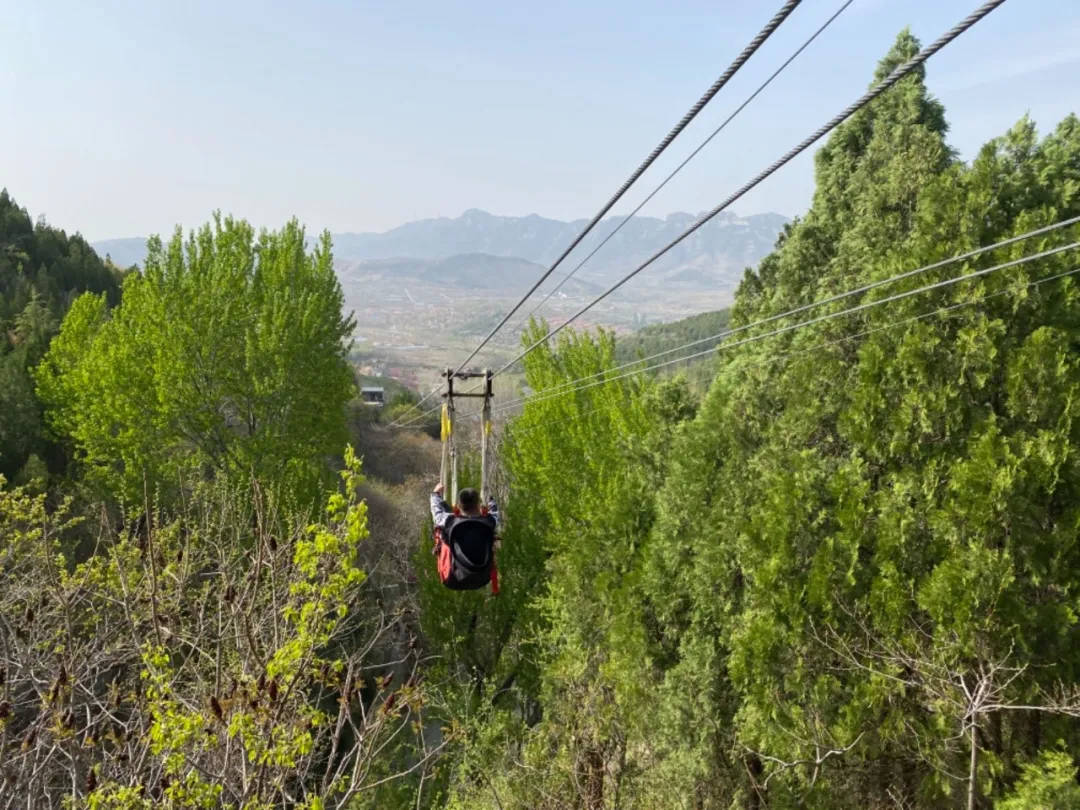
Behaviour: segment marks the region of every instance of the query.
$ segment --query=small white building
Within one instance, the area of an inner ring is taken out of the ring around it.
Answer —
[[[384,387],[363,386],[360,391],[362,402],[366,405],[376,407],[382,407],[385,403]]]

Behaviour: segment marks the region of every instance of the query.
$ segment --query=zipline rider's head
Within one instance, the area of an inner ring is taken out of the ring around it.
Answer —
[[[479,492],[473,488],[463,488],[458,492],[457,505],[460,512],[465,516],[476,517],[482,515]],[[435,487],[434,492],[441,496],[443,489],[441,482]]]
[[[480,503],[480,493],[471,487],[464,487],[458,493],[458,507],[463,515],[468,515],[474,517],[481,514]]]

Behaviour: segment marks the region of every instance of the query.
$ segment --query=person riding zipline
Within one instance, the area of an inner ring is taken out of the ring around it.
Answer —
[[[496,531],[501,522],[498,508],[494,500],[490,498],[486,507],[481,507],[479,491],[465,487],[458,492],[457,506],[453,508],[442,498],[443,486],[440,482],[432,491],[430,501],[435,537],[434,552],[437,556],[440,580],[449,588],[457,590],[481,588],[490,581],[493,595],[498,593],[498,575],[495,561]]]

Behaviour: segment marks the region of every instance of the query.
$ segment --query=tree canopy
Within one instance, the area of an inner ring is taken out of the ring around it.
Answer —
[[[507,673],[525,656],[532,674],[515,694],[493,692],[476,725],[472,762],[496,762],[489,785],[451,778],[449,793],[461,808],[487,804],[493,790],[505,807],[946,807],[1068,800],[1075,764],[1059,752],[1080,746],[1079,645],[1080,533],[1080,301],[1075,254],[1062,254],[718,353],[711,387],[698,408],[680,382],[620,382],[526,404],[503,449],[511,493],[509,543],[521,542],[545,562],[532,605],[508,631],[499,660]],[[817,155],[814,204],[738,288],[731,325],[739,326],[1080,214],[1080,121],[1071,115],[1041,141],[1028,119],[986,146],[968,166],[947,145],[944,109],[928,92],[921,72],[908,77],[837,129]],[[612,366],[609,337],[565,336],[526,358],[527,383],[536,391]],[[1075,226],[872,291],[865,302],[1066,243],[1077,237]],[[879,77],[919,48],[906,31],[879,66]]]
[[[257,236],[246,222],[221,217],[187,237],[151,241],[145,272],[128,274],[115,307],[104,289],[77,298],[50,344],[60,313],[36,287],[9,314],[11,345],[37,346],[35,379],[53,430],[71,444],[104,498],[85,505],[23,487],[0,491],[0,795],[11,784],[28,807],[195,807],[626,809],[1067,808],[1077,805],[1080,738],[1080,274],[1080,226],[1059,227],[946,265],[936,263],[1080,215],[1080,119],[1071,114],[1042,138],[1026,117],[965,164],[948,146],[945,112],[919,70],[837,128],[817,154],[814,203],[740,285],[732,309],[642,334],[636,343],[567,329],[525,357],[525,383],[536,394],[584,377],[600,383],[526,399],[521,413],[499,427],[499,466],[490,482],[503,512],[499,594],[450,592],[437,581],[423,503],[404,502],[435,480],[436,444],[356,419],[374,468],[395,479],[364,490],[353,451],[344,452],[343,493],[319,485],[341,447],[345,407],[353,389],[344,342],[349,332],[325,234],[310,250],[297,223]],[[741,337],[684,376],[602,375],[624,361],[721,331],[729,316]],[[920,47],[906,30],[878,67],[879,78]],[[111,495],[139,501],[138,519],[116,524]],[[461,481],[477,483],[463,430]],[[547,329],[533,322],[522,339],[531,346]],[[322,520],[297,506],[326,503]]]
[[[279,231],[258,234],[245,221],[220,216],[184,239],[179,229],[168,242],[151,238],[144,271],[125,278],[121,303],[110,311],[102,295],[86,294],[74,302],[35,375],[53,428],[73,441],[88,475],[125,496],[142,498],[146,487],[173,486],[180,470],[193,469],[290,484],[301,497],[309,498],[328,470],[326,459],[344,444],[345,407],[354,389],[346,342],[354,324],[342,312],[342,292],[333,270],[329,235],[324,233],[310,253],[306,250],[304,229],[294,220]]]

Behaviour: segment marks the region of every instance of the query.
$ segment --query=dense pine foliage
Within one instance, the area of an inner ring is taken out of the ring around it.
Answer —
[[[4,188],[0,193],[0,473],[10,478],[30,479],[45,474],[45,460],[49,458],[55,470],[63,465],[63,456],[49,438],[42,423],[41,412],[29,371],[40,359],[72,300],[81,293],[89,291],[100,294],[112,305],[119,298],[119,272],[105,265],[80,235],[71,236],[42,222],[34,225],[25,209],[19,207]]]
[[[623,340],[569,330],[525,358],[526,383],[535,393],[731,327],[750,339],[694,367],[706,377],[626,376],[558,397],[534,397],[502,428],[495,488],[507,519],[498,553],[502,593],[446,591],[436,580],[423,501],[403,467],[436,457],[434,442],[354,419],[375,474],[395,479],[372,496],[351,448],[339,461],[353,381],[346,363],[349,330],[325,235],[310,251],[297,223],[257,236],[245,222],[218,218],[186,239],[152,240],[146,268],[116,288],[110,271],[0,197],[5,369],[25,406],[0,413],[4,472],[23,470],[45,422],[77,461],[46,490],[0,483],[0,806],[91,808],[641,808],[1075,808],[1080,800],[1080,273],[1080,252],[1071,250],[765,337],[766,332],[1073,242],[1080,228],[1072,225],[791,317],[783,312],[1080,214],[1080,119],[1070,115],[1044,138],[1024,119],[965,164],[949,149],[945,113],[917,72],[838,128],[817,155],[814,204],[740,286],[733,308]],[[879,78],[919,48],[906,31],[878,68]],[[534,322],[523,344],[545,334]]]

